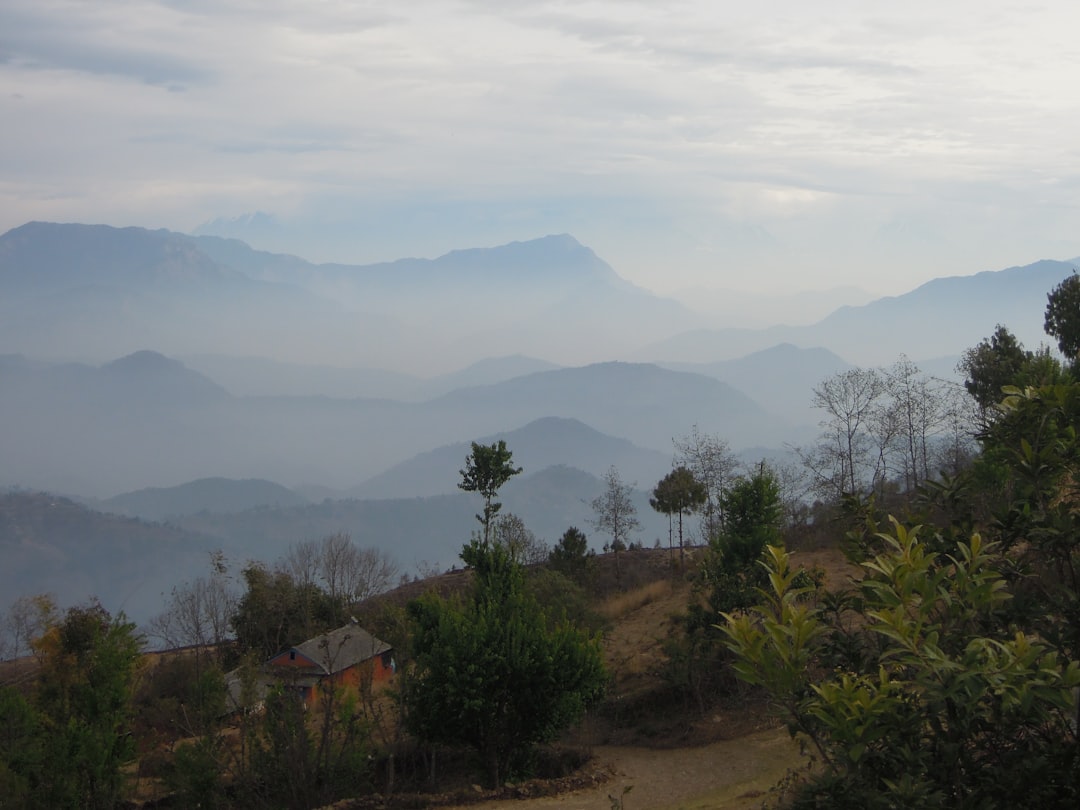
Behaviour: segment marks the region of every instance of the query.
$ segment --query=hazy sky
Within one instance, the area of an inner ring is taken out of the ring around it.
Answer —
[[[570,232],[627,278],[661,293],[696,285],[759,291],[857,285],[876,293],[903,292],[930,278],[1080,254],[1080,3],[800,0],[741,2],[563,2],[524,0],[357,2],[325,0],[1,0],[0,5],[0,231],[36,218],[192,230],[211,220],[267,211],[276,226],[249,231],[255,244],[320,260],[375,261]]]

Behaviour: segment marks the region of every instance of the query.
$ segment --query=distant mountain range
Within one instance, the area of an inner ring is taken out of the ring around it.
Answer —
[[[548,418],[532,431],[530,440],[536,447],[571,448],[582,442],[583,430],[571,438],[555,436],[574,420],[615,438],[670,458],[672,440],[694,427],[728,436],[733,446],[774,445],[805,435],[806,426],[790,425],[731,386],[710,377],[643,364],[607,363],[532,373],[490,385],[466,387],[423,402],[317,397],[234,397],[207,378],[160,354],[142,352],[99,367],[76,364],[50,364],[10,355],[0,357],[0,424],[0,454],[5,460],[5,484],[102,497],[147,486],[160,487],[207,477],[262,478],[293,485],[309,482],[346,491],[382,473],[389,476],[371,487],[389,487],[391,467],[434,448],[510,431]],[[560,458],[547,452],[542,464],[573,463],[597,471],[630,457],[624,449],[591,441]]]
[[[587,529],[602,473],[612,464],[636,490],[646,544],[666,535],[666,522],[647,507],[647,492],[670,467],[674,440],[695,428],[722,437],[751,461],[813,438],[818,417],[808,407],[815,384],[852,364],[886,365],[904,353],[935,375],[949,376],[960,353],[1005,323],[1031,348],[1039,344],[1046,296],[1078,263],[1053,261],[930,282],[906,294],[839,309],[810,326],[736,329],[627,283],[592,251],[567,235],[374,265],[313,264],[296,257],[255,251],[240,241],[134,228],[30,223],[0,236],[0,488],[19,488],[0,499],[0,546],[10,564],[0,579],[5,594],[56,589],[80,598],[94,592],[147,611],[143,596],[205,569],[205,555],[218,546],[238,560],[274,558],[295,540],[347,529],[362,543],[389,548],[407,570],[422,560],[450,564],[476,524],[477,500],[455,488],[471,441],[506,439],[526,473],[507,484],[501,500],[551,543],[571,524]],[[36,490],[76,494],[87,505]]]
[[[672,454],[643,449],[626,440],[606,435],[575,419],[546,417],[513,431],[478,438],[485,445],[503,439],[513,451],[515,464],[529,471],[543,470],[550,467],[566,466],[578,469],[599,478],[613,465],[628,482],[639,482],[643,485],[654,483],[670,468]],[[345,493],[352,497],[370,499],[436,495],[456,492],[461,470],[471,450],[470,442],[461,442],[426,452],[393,467]]]
[[[87,504],[97,511],[157,522],[175,520],[181,517],[203,513],[212,514],[229,514],[259,508],[284,508],[308,504],[308,499],[296,492],[273,482],[259,479],[235,480],[212,476],[172,487],[146,488],[122,494],[103,500],[88,500]]]
[[[456,251],[434,260],[416,259],[367,266],[313,265],[298,258],[259,252],[238,241],[132,228],[34,222],[0,235],[0,346],[28,355],[104,360],[149,347],[173,356],[220,354],[267,357],[281,361],[442,373],[494,355],[524,354],[559,363],[593,362],[621,356],[628,346],[666,336],[704,321],[674,301],[660,298],[621,279],[606,263],[567,234],[491,248]]]
[[[1047,293],[1080,266],[1079,258],[1068,261],[1042,260],[1026,266],[979,273],[972,276],[941,278],[926,283],[904,295],[879,299],[858,307],[842,307],[814,325],[793,327],[778,326],[762,330],[740,329],[693,329],[658,342],[642,350],[638,356],[648,361],[708,363],[736,358],[786,342],[804,348],[823,347],[858,365],[886,365],[903,353],[913,360],[958,355],[992,333],[997,324],[1005,324],[1032,349],[1045,341],[1042,327]]]

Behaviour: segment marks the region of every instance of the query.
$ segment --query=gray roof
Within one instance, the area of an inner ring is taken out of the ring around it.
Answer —
[[[375,637],[356,624],[352,623],[345,626],[308,640],[291,649],[315,662],[326,675],[339,672],[390,650],[391,646]]]
[[[226,708],[228,712],[234,712],[246,708],[243,699],[243,682],[240,669],[235,669],[224,674],[226,690]],[[264,672],[260,671],[255,674],[253,685],[253,694],[248,696],[254,705],[258,705],[265,699],[272,681]]]

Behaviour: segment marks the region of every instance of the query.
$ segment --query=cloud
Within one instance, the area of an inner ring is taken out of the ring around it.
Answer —
[[[1024,262],[1076,239],[1080,153],[1075,145],[1078,11],[1065,4],[1026,8],[992,0],[980,4],[915,1],[897,7],[846,0],[767,0],[738,7],[707,2],[420,0],[399,5],[273,0],[93,0],[7,0],[0,8],[0,229],[34,218],[91,219],[183,229],[256,210],[271,211],[301,239],[320,218],[336,217],[332,241],[312,237],[285,247],[298,254],[334,248],[334,258],[386,258],[562,232],[574,233],[636,282],[657,288],[716,277],[717,267],[754,266],[731,282],[773,284],[772,275],[816,273],[822,287],[852,283],[893,293],[943,266],[953,273]],[[881,239],[902,245],[904,262],[883,254]]]
[[[147,42],[140,34],[146,33],[120,14],[108,13],[114,10],[109,3],[61,4],[47,2],[29,3],[13,0],[0,8],[0,31],[4,31],[0,45],[3,61],[17,66],[46,70],[60,70],[125,77],[150,84],[174,87],[210,81],[214,76],[195,54],[167,47],[161,40]]]

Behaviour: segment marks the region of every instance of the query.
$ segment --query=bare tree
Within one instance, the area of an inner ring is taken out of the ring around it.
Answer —
[[[186,582],[173,588],[166,609],[151,620],[147,631],[170,648],[189,646],[195,647],[196,666],[199,667],[208,647],[216,649],[229,638],[232,618],[236,611],[239,597],[229,576],[227,563],[221,551],[211,554],[211,575]]]
[[[356,549],[347,533],[339,532],[324,538],[319,547],[317,562],[317,569],[323,586],[332,599],[344,601],[349,595],[344,586],[344,580],[347,576],[346,571],[352,567]]]
[[[675,456],[674,467],[685,466],[692,472],[695,479],[705,486],[706,498],[701,510],[701,526],[702,540],[707,541],[724,530],[724,515],[721,505],[728,486],[735,476],[738,460],[727,442],[718,436],[701,433],[695,424],[688,435],[674,440]]]
[[[320,545],[319,541],[309,539],[294,542],[290,545],[281,559],[279,567],[289,574],[298,586],[309,586],[316,583],[319,576],[320,558]]]
[[[341,577],[342,590],[350,601],[360,601],[384,592],[393,584],[398,575],[398,566],[388,554],[377,548],[360,548],[354,546],[352,551],[345,560]]]
[[[526,527],[523,520],[511,512],[496,518],[493,529],[494,542],[505,546],[509,551],[513,560],[521,565],[527,565],[546,562],[550,555],[550,549],[547,544],[537,538],[533,532]]]
[[[10,607],[3,621],[4,642],[2,658],[18,658],[33,651],[32,643],[50,627],[59,623],[60,618],[54,598],[46,593],[33,596],[23,596],[16,599]]]
[[[886,393],[885,381],[877,370],[856,368],[835,374],[822,382],[813,391],[812,406],[824,411],[827,417],[820,422],[823,432],[817,445],[808,451],[800,450],[799,454],[804,464],[813,476],[815,488],[819,494],[829,498],[838,498],[847,493],[855,493],[863,490],[873,483],[874,464],[870,450],[869,426],[881,398]]]
[[[611,466],[603,479],[605,487],[603,493],[592,501],[591,505],[595,515],[592,524],[596,530],[608,533],[611,537],[610,549],[615,553],[617,581],[621,584],[621,574],[619,553],[626,549],[631,533],[640,529],[640,522],[636,515],[636,507],[631,498],[632,486],[623,483],[616,468]]]
[[[891,398],[891,409],[894,414],[897,427],[898,454],[906,488],[909,492],[932,477],[936,440],[947,428],[947,398],[944,383],[925,374],[905,356],[901,356],[885,373],[885,386]]]
[[[388,554],[376,548],[361,548],[355,544],[348,533],[339,532],[323,538],[321,541],[305,540],[293,543],[276,565],[276,569],[289,575],[297,586],[305,589],[315,585],[323,590],[340,606],[362,600],[387,590],[399,576],[398,566]]]
[[[936,468],[953,476],[969,464],[977,451],[976,434],[983,419],[983,415],[977,402],[968,395],[962,384],[948,381],[938,381],[942,386],[944,401],[942,413],[943,423],[943,434],[937,446]]]

